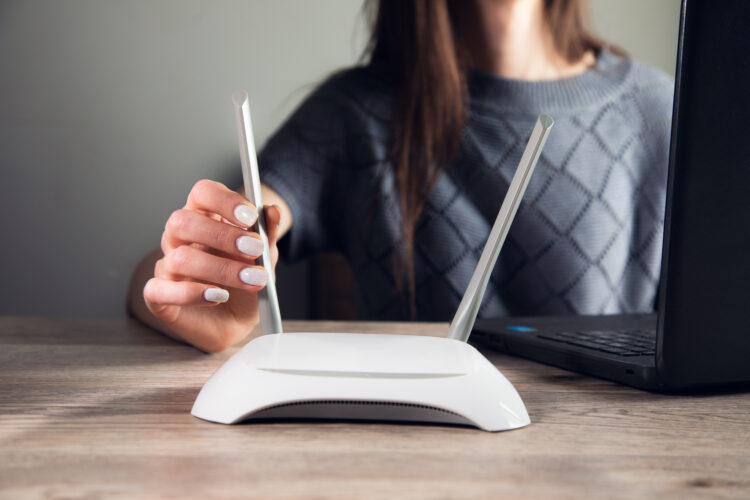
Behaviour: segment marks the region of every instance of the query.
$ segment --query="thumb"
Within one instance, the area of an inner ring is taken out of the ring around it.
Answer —
[[[279,226],[281,217],[281,213],[278,207],[274,205],[264,205],[264,212],[266,223],[266,231],[269,242],[269,245],[272,257],[273,265],[275,266],[278,259],[278,252],[277,243],[279,230]]]

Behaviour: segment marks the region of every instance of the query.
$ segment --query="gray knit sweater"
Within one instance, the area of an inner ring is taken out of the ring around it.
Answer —
[[[510,315],[619,313],[653,310],[659,276],[673,81],[661,71],[605,51],[598,54],[595,66],[580,76],[558,81],[523,82],[478,72],[469,74],[470,110],[456,159],[444,170],[430,194],[416,230],[415,269],[417,320],[450,320],[466,288],[538,113],[550,114],[556,121],[495,268],[479,314],[483,317]],[[388,155],[392,92],[388,76],[371,66],[346,70],[320,86],[271,138],[260,155],[261,178],[287,201],[293,213],[293,227],[281,243],[282,256],[295,261],[320,251],[340,251],[348,258],[355,275],[359,316],[363,319],[408,319],[408,302],[397,291],[393,262],[400,246],[400,217]]]

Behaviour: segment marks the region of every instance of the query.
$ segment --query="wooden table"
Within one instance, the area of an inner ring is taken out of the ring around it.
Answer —
[[[206,423],[188,414],[202,383],[236,348],[219,355],[207,355],[167,339],[128,319],[53,319],[0,317],[0,497],[14,499],[227,498],[291,499],[306,498],[582,498],[589,497],[628,498],[723,497],[750,498],[750,394],[734,393],[675,396],[652,394],[492,352],[487,355],[518,389],[527,406],[533,425],[516,431],[489,433],[469,428],[369,423],[266,423],[232,426]],[[440,335],[448,331],[445,324],[397,324],[313,322],[286,322],[287,331],[395,331]]]

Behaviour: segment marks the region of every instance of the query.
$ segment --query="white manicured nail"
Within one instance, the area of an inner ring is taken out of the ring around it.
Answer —
[[[256,268],[244,268],[239,274],[240,279],[245,283],[250,285],[259,286],[263,286],[266,284],[268,277],[266,271],[262,269]]]
[[[234,210],[234,215],[237,220],[244,224],[248,226],[252,226],[256,221],[258,217],[257,211],[251,207],[246,205],[238,205]]]
[[[236,245],[239,251],[243,253],[251,256],[256,257],[261,255],[263,251],[263,242],[256,238],[249,236],[240,236],[236,241]]]
[[[222,303],[226,302],[229,298],[229,292],[226,290],[218,288],[209,288],[204,291],[203,296],[205,300],[211,302]]]

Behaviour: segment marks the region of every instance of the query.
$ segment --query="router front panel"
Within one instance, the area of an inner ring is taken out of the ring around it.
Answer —
[[[486,430],[502,430],[521,427],[530,423],[524,405],[513,387],[492,364],[470,345],[451,339],[393,335],[297,333],[260,336],[249,343],[221,367],[206,384],[196,400],[192,414],[203,419],[223,423],[236,423],[269,408],[289,405],[284,414],[291,412],[298,418],[309,417],[310,402],[358,402],[400,404],[403,408],[390,409],[391,417],[384,416],[383,408],[369,407],[369,419],[409,420],[408,416],[414,413],[414,406],[437,410],[435,418],[447,412]],[[318,416],[328,408],[327,418],[359,418],[330,404],[316,409]],[[360,351],[359,360],[367,360],[364,371],[342,357]],[[323,362],[309,362],[305,365],[295,364],[301,352],[309,360],[338,359],[330,364]],[[399,345],[403,360],[411,360],[409,364],[391,361],[394,345]],[[309,350],[316,343],[323,351]],[[358,346],[371,348],[362,351],[351,346]],[[390,364],[396,369],[384,370]],[[290,352],[289,362],[284,356]]]

